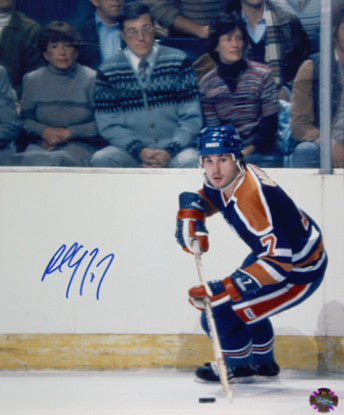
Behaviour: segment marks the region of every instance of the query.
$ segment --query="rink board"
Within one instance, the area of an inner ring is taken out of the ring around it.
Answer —
[[[182,251],[174,240],[175,220],[179,193],[185,190],[194,191],[202,186],[201,172],[196,169],[142,169],[83,169],[1,168],[0,173],[1,282],[0,299],[0,368],[36,367],[84,367],[96,368],[136,366],[195,366],[211,351],[199,323],[199,313],[187,303],[187,289],[198,281],[193,258]],[[323,365],[343,369],[342,357],[344,329],[342,322],[344,283],[343,275],[344,263],[344,171],[336,170],[333,175],[319,175],[317,170],[269,169],[268,174],[290,194],[298,204],[317,221],[323,231],[329,262],[326,278],[315,294],[300,306],[273,317],[276,339],[276,351],[283,366],[296,367],[301,364],[310,369]],[[210,238],[210,251],[202,258],[208,279],[222,278],[234,270],[249,251],[226,225],[219,214],[207,221]]]
[[[0,335],[0,369],[97,369],[142,368],[172,367],[184,369],[196,367],[214,359],[211,345],[209,339],[204,335],[143,335],[103,334],[86,335],[78,334],[35,334],[31,335]],[[276,336],[275,343],[275,357],[281,367],[324,372],[340,372],[344,371],[343,337],[333,337],[289,336]]]

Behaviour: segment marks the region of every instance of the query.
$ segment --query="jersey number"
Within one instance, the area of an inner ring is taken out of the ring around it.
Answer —
[[[275,248],[277,240],[274,234],[270,234],[266,236],[265,236],[260,239],[263,246],[267,246],[267,249],[266,254],[269,256],[275,256]]]

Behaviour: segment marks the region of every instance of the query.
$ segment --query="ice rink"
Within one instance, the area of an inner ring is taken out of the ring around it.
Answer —
[[[309,400],[310,394],[315,390],[321,388],[332,389],[338,396],[339,402],[334,414],[344,414],[344,380],[342,374],[319,375],[314,373],[291,370],[283,370],[277,379],[271,380],[258,380],[252,383],[240,384],[235,385],[234,400],[230,402],[224,398],[221,384],[195,383],[193,371],[172,369],[130,369],[126,370],[100,371],[49,371],[0,371],[0,392],[1,414],[8,415],[63,415],[119,415],[210,414],[219,415],[223,414],[258,415],[305,415],[318,413],[310,405]],[[216,403],[199,403],[199,397],[216,397]]]

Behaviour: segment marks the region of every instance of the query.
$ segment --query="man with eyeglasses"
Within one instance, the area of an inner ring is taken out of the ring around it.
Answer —
[[[183,51],[155,44],[154,24],[149,7],[141,1],[126,4],[119,20],[121,35],[127,46],[124,50],[115,55],[100,66],[96,86],[96,121],[101,135],[109,142],[109,146],[95,153],[92,159],[92,165],[98,167],[136,167],[151,168],[174,167],[198,167],[198,155],[194,145],[195,139],[202,126],[202,121],[197,80],[191,62]]]

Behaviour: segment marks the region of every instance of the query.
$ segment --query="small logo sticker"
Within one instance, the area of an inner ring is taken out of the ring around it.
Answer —
[[[315,411],[323,413],[333,412],[336,408],[338,404],[338,397],[336,393],[332,390],[327,388],[318,388],[310,395],[309,400],[311,406]]]

